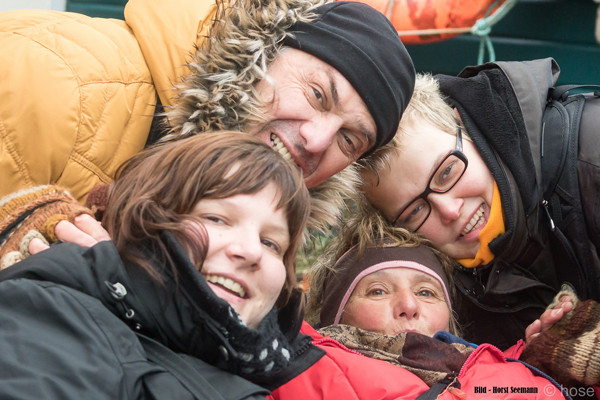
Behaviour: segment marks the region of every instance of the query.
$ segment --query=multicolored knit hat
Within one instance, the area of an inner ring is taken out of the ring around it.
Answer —
[[[93,216],[92,210],[81,205],[74,199],[66,189],[56,186],[45,185],[22,190],[0,199],[0,269],[3,269],[29,256],[28,245],[33,238],[38,238],[48,244],[57,241],[54,231],[56,224],[62,220],[72,221],[78,215],[85,213]]]

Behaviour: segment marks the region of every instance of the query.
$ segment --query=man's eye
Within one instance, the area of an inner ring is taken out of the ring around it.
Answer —
[[[354,141],[353,138],[345,134],[343,134],[343,138],[349,150],[356,151],[357,145]]]
[[[345,155],[353,159],[357,159],[361,154],[361,147],[362,147],[360,142],[354,135],[350,135],[342,131],[339,136],[339,144],[340,148]]]
[[[373,296],[380,296],[384,294],[385,292],[384,293],[383,289],[373,289],[368,292],[368,295]]]
[[[315,88],[313,88],[313,94],[314,94],[316,99],[322,104],[324,100],[322,93],[317,89]]]

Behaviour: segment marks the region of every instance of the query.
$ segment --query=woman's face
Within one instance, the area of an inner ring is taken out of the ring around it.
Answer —
[[[432,212],[417,232],[431,241],[438,248],[454,258],[474,258],[480,245],[478,236],[488,220],[493,193],[494,179],[472,142],[463,138],[463,153],[467,156],[468,164],[465,172],[452,189],[445,193],[430,193],[427,197]],[[456,147],[456,136],[445,132],[425,121],[419,120],[407,126],[406,133],[401,139],[401,149],[391,152],[390,168],[380,172],[378,185],[375,177],[369,174],[364,177],[368,181],[367,196],[370,202],[383,213],[390,222],[394,221],[400,212],[416,197],[424,192],[434,171],[443,157]]]
[[[286,270],[283,259],[290,241],[285,209],[275,209],[279,196],[274,185],[270,184],[256,194],[242,194],[223,199],[202,199],[195,206],[193,214],[200,217],[206,229],[209,241],[207,254],[203,264],[201,272],[210,287],[216,295],[229,303],[249,327],[255,329],[275,304],[286,280]]]
[[[449,330],[450,315],[441,284],[433,277],[423,272],[407,268],[388,268],[373,273],[363,278],[356,286],[342,314],[341,323],[358,327],[369,331],[392,336],[404,332],[416,332],[430,336],[441,330]]]

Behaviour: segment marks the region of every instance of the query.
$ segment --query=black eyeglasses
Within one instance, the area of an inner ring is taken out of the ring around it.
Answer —
[[[429,193],[445,193],[451,190],[461,178],[466,170],[468,163],[467,157],[462,151],[462,133],[460,125],[457,130],[456,141],[456,148],[448,153],[437,167],[430,179],[427,188],[404,208],[392,222],[394,226],[401,226],[409,230],[414,232],[418,231],[428,218],[431,212],[431,205],[427,199]]]

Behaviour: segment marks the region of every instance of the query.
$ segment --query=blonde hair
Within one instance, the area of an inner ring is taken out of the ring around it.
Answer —
[[[416,75],[415,87],[411,99],[406,109],[403,114],[396,134],[390,142],[375,151],[367,157],[358,161],[358,165],[361,173],[373,174],[376,178],[379,171],[389,167],[391,152],[401,148],[402,144],[402,137],[407,134],[407,128],[417,121],[426,121],[448,134],[455,135],[458,127],[460,123],[457,119],[453,108],[446,102],[444,97],[439,88],[438,82],[431,74],[425,73],[420,73]],[[463,126],[463,132],[466,136],[466,132]]]
[[[305,320],[313,326],[317,326],[320,321],[321,308],[323,302],[325,285],[337,272],[333,267],[338,259],[351,248],[357,245],[359,258],[366,248],[384,240],[389,247],[400,246],[409,247],[428,246],[440,261],[448,278],[450,285],[448,289],[452,303],[456,303],[456,295],[452,278],[452,272],[456,262],[444,253],[434,248],[426,239],[403,228],[391,226],[380,213],[371,206],[363,195],[357,193],[352,203],[351,212],[339,226],[337,234],[329,241],[321,255],[311,269],[310,273]],[[460,333],[455,313],[452,310],[450,318],[450,332],[456,335]]]
[[[390,225],[383,214],[373,207],[362,192],[353,193],[349,215],[340,222],[337,234],[330,241],[311,269],[306,313],[305,320],[315,327],[319,322],[325,284],[336,272],[333,267],[337,260],[353,246],[357,244],[359,256],[368,246],[385,239],[389,246],[428,246],[438,258],[443,266],[451,286],[448,290],[456,309],[458,309],[456,291],[453,284],[452,274],[456,261],[438,250],[426,239],[403,228]],[[377,176],[379,171],[389,167],[392,153],[401,147],[401,140],[410,126],[416,121],[425,120],[445,132],[454,135],[460,123],[452,107],[446,103],[444,97],[440,91],[438,82],[429,74],[419,73],[417,77],[413,94],[407,108],[404,112],[396,135],[391,142],[376,150],[372,154],[356,163],[356,167],[361,175],[370,174]],[[455,312],[451,311],[450,332],[456,335],[460,334]],[[365,188],[365,181],[360,183]]]

